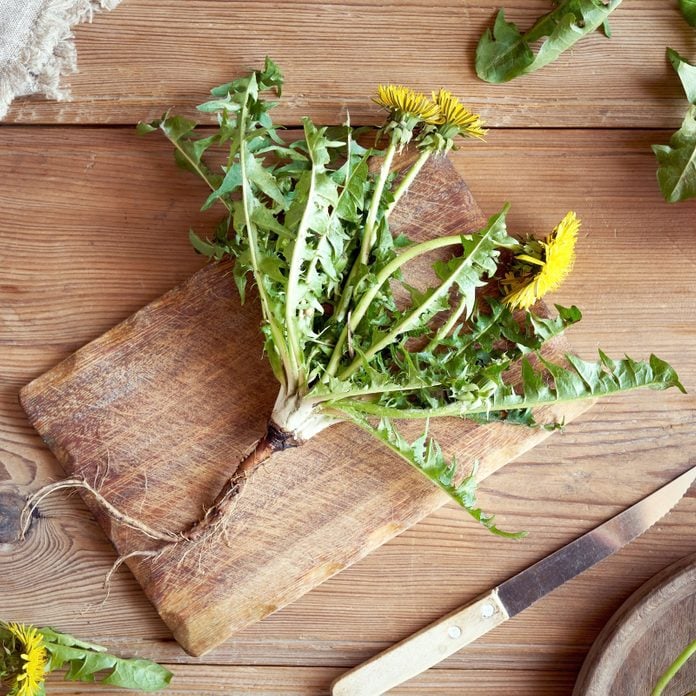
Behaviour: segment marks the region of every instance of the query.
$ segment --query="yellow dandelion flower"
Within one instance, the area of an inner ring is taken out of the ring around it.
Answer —
[[[447,125],[454,126],[458,129],[460,135],[467,135],[472,137],[481,138],[485,137],[486,131],[483,126],[480,116],[471,112],[450,92],[442,88],[437,93],[433,92],[433,100],[439,107],[442,117],[442,122]]]
[[[572,269],[575,258],[575,247],[580,221],[572,210],[563,219],[546,239],[538,245],[542,249],[541,258],[530,254],[520,254],[515,258],[526,266],[531,266],[534,270],[531,275],[527,272],[520,275],[508,274],[502,283],[508,288],[504,301],[512,308],[529,309],[535,302],[546,294],[558,288]]]
[[[47,656],[43,643],[43,639],[37,628],[14,623],[7,623],[7,629],[20,645],[21,651],[20,656],[23,662],[21,671],[15,677],[15,696],[34,696],[38,694],[45,677],[45,668]]]
[[[519,278],[511,274],[507,274],[503,282],[507,290],[504,300],[507,305],[512,309],[520,308],[527,309],[534,305],[540,295],[537,294],[538,291],[534,277],[531,281],[527,278]]]
[[[416,92],[410,88],[402,85],[379,85],[377,95],[372,101],[386,109],[398,120],[404,117],[416,118],[429,124],[438,124],[442,122],[440,111],[437,105],[424,94]]]

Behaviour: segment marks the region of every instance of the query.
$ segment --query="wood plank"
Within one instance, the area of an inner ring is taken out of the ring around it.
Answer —
[[[174,678],[166,693],[171,694],[210,696],[223,693],[227,696],[247,696],[252,693],[267,696],[326,696],[332,679],[340,672],[334,668],[273,667],[221,667],[216,665],[174,666]],[[482,696],[498,696],[502,693],[513,693],[517,696],[558,696],[562,693],[569,693],[572,683],[568,676],[552,672],[523,672],[519,674],[508,675],[484,672],[477,670],[451,670],[439,669],[434,670],[390,692],[394,696],[460,696],[464,693],[475,693]],[[76,696],[81,695],[92,695],[96,693],[94,685],[84,685],[61,682],[56,675],[51,675],[47,683],[51,694]],[[99,686],[98,693],[104,696],[121,696],[122,690]]]
[[[493,539],[447,506],[303,598],[225,643],[210,658],[219,664],[351,666],[469,599],[639,499],[695,460],[694,428],[696,373],[694,324],[696,248],[693,244],[695,201],[672,207],[660,200],[649,143],[665,141],[665,132],[579,131],[537,133],[513,130],[492,133],[485,147],[453,153],[453,161],[488,214],[510,199],[512,229],[544,233],[571,207],[584,219],[576,269],[554,300],[581,305],[586,317],[571,333],[572,345],[588,358],[599,344],[612,353],[643,356],[652,349],[675,364],[690,394],[637,393],[599,403],[588,415],[482,484],[482,504],[510,528],[530,530],[530,537],[518,545]],[[206,194],[191,175],[172,169],[169,147],[156,139],[138,140],[129,129],[7,128],[0,131],[1,217],[0,222],[0,487],[21,494],[63,474],[28,423],[17,403],[18,388],[201,266],[184,237],[191,224],[205,234],[213,221],[195,212]],[[22,549],[0,543],[0,600],[5,617],[48,624],[118,647],[168,661],[192,662],[176,645],[128,571],[117,573],[106,605],[101,581],[116,556],[78,497],[58,496],[45,506],[40,535],[33,535]],[[693,494],[643,538],[466,651],[447,660],[446,669],[486,668],[486,679],[509,677],[533,694],[543,670],[557,671],[570,680],[605,621],[631,592],[666,565],[692,551],[696,500]]]
[[[72,78],[74,102],[56,104],[36,97],[17,101],[7,120],[18,123],[131,123],[157,117],[170,106],[191,113],[192,106],[204,100],[208,89],[260,64],[266,54],[275,58],[286,71],[287,89],[277,116],[285,123],[298,124],[301,116],[310,115],[323,123],[341,123],[349,110],[353,123],[377,122],[378,110],[369,100],[379,82],[406,83],[427,91],[444,85],[461,95],[490,125],[517,127],[676,127],[687,107],[677,78],[664,57],[665,46],[671,46],[688,56],[693,47],[693,31],[679,15],[676,2],[652,0],[624,4],[612,15],[613,38],[608,40],[597,32],[543,71],[505,85],[489,85],[476,78],[473,67],[476,43],[502,3],[509,18],[525,29],[550,8],[547,0],[485,0],[475,3],[447,0],[429,4],[426,11],[418,0],[379,4],[370,0],[263,0],[250,3],[240,0],[158,0],[130,0],[115,10],[76,30],[80,73]]]

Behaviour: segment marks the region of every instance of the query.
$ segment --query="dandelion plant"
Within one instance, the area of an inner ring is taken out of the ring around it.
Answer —
[[[161,131],[173,143],[177,163],[200,176],[211,190],[202,208],[219,205],[225,214],[209,240],[190,234],[195,250],[215,260],[234,259],[233,277],[243,301],[250,283],[255,286],[261,310],[260,325],[265,341],[265,353],[280,387],[266,433],[238,466],[203,517],[182,533],[161,533],[123,515],[119,519],[164,542],[201,540],[229,525],[237,498],[260,463],[279,450],[300,445],[338,422],[351,422],[404,459],[492,531],[502,533],[476,505],[472,461],[460,467],[428,433],[428,420],[444,416],[483,422],[499,419],[535,427],[534,407],[607,395],[641,387],[682,389],[674,369],[654,355],[647,362],[611,359],[601,352],[596,363],[568,355],[565,364],[555,364],[540,354],[541,347],[582,317],[577,307],[559,307],[553,319],[536,310],[538,299],[558,286],[573,265],[579,220],[570,212],[545,239],[511,237],[506,226],[507,204],[474,234],[454,234],[417,242],[390,234],[390,216],[429,157],[442,157],[463,139],[481,140],[485,133],[480,118],[466,109],[455,96],[442,88],[430,97],[399,85],[380,86],[374,101],[386,111],[386,119],[368,148],[352,127],[321,127],[304,117],[302,137],[285,140],[271,118],[270,92],[280,96],[283,76],[268,58],[263,69],[212,90],[212,99],[197,108],[217,116],[217,128],[213,134],[198,136],[193,121],[171,114],[139,128],[141,132]],[[414,288],[407,281],[409,263],[430,257],[436,281],[427,288]],[[407,147],[418,150],[414,163],[397,177],[391,172],[395,155]],[[423,436],[409,443],[398,430],[398,419],[421,419]],[[213,151],[224,158],[221,170],[208,165]]]
[[[93,683],[97,682],[108,686],[145,691],[155,691],[166,688],[172,679],[172,674],[167,669],[152,661],[136,658],[121,658],[108,653],[104,647],[81,640],[48,627],[39,627],[0,620],[0,688],[9,696],[44,696],[46,674],[66,667],[65,680]]]
[[[493,521],[476,507],[472,475],[465,475],[427,432],[428,420],[441,416],[535,424],[532,409],[538,406],[606,395],[640,387],[681,387],[674,369],[654,355],[646,362],[611,359],[601,352],[597,363],[568,355],[566,364],[553,364],[538,353],[544,344],[581,318],[579,309],[559,307],[556,318],[546,318],[533,311],[538,298],[557,287],[573,265],[579,220],[570,212],[545,240],[513,238],[506,229],[507,205],[474,234],[455,234],[416,243],[391,236],[389,221],[392,212],[429,157],[442,157],[463,138],[481,139],[485,133],[480,119],[443,88],[428,97],[401,85],[380,86],[374,101],[388,112],[377,134],[382,150],[362,146],[349,126],[328,129],[303,118],[303,138],[287,142],[273,123],[265,92],[281,93],[282,77],[278,67],[268,59],[263,69],[212,90],[212,99],[198,108],[217,115],[218,130],[212,135],[197,138],[194,122],[170,114],[140,129],[144,132],[161,130],[174,145],[178,163],[202,177],[211,190],[203,208],[218,202],[226,211],[211,240],[190,233],[194,248],[213,259],[234,258],[234,278],[243,300],[249,281],[257,287],[266,354],[280,387],[266,434],[234,473],[206,515],[182,535],[195,541],[227,521],[235,499],[258,464],[277,450],[299,445],[338,422],[347,421],[364,430],[416,468],[482,522],[496,531]],[[437,282],[424,290],[412,288],[405,280],[408,263],[446,248],[451,254],[432,263]],[[391,172],[395,155],[406,147],[418,149],[416,161],[396,180]],[[422,419],[424,436],[409,444],[398,431],[398,419]],[[226,160],[220,172],[209,168],[205,156],[211,147],[224,148]],[[395,300],[397,286],[407,289],[410,300],[403,306]],[[521,381],[509,381],[510,367],[519,364]],[[368,165],[372,158],[382,160],[374,175]]]

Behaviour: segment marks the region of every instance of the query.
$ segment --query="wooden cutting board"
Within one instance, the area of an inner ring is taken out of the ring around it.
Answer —
[[[258,306],[252,300],[240,307],[227,265],[210,265],[22,389],[21,400],[29,418],[68,473],[82,475],[119,508],[159,529],[180,530],[199,517],[249,447],[263,434],[278,387],[262,355]],[[185,651],[201,656],[240,629],[286,605],[443,505],[448,498],[401,460],[354,427],[342,424],[328,429],[302,447],[276,454],[253,478],[239,502],[229,539],[213,545],[168,548],[156,560],[131,558],[127,563],[144,591]],[[431,163],[393,217],[395,232],[405,232],[414,239],[479,229],[484,220],[470,193],[446,159]],[[548,436],[548,430],[497,424],[478,426],[457,419],[432,426],[447,452],[464,464],[481,461],[481,479]],[[121,555],[150,547],[151,542],[129,529],[110,521],[86,494],[85,500]],[[570,420],[590,404],[569,405],[542,417]],[[462,529],[474,523],[462,512]],[[556,355],[567,347],[557,343]]]
[[[696,639],[696,554],[682,559],[659,573],[628,598],[601,632],[590,650],[577,680],[573,696],[648,696],[661,676],[689,643]],[[692,657],[682,668],[666,690],[664,696],[682,696],[696,690],[696,657]]]

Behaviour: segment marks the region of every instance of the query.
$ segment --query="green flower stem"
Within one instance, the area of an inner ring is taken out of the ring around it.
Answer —
[[[258,290],[264,317],[268,323],[273,340],[273,344],[278,353],[284,368],[284,386],[288,393],[293,393],[296,387],[298,369],[294,356],[288,350],[282,333],[272,312],[271,305],[263,281],[263,276],[260,271],[258,241],[256,228],[251,219],[249,204],[249,181],[246,170],[246,122],[248,110],[247,105],[252,80],[249,81],[239,120],[239,157],[242,185],[242,204],[244,217],[249,243],[250,258],[254,277]]]
[[[348,407],[358,412],[380,417],[416,420],[440,417],[453,417],[466,418],[466,416],[497,411],[522,410],[547,405],[553,405],[573,402],[593,398],[600,396],[613,395],[635,390],[640,387],[634,385],[630,385],[623,388],[618,388],[607,393],[596,394],[592,393],[568,397],[558,397],[552,393],[549,397],[522,399],[518,401],[512,401],[504,398],[498,403],[491,403],[489,399],[485,397],[469,402],[454,402],[441,407],[403,409],[384,406],[366,401],[349,401]],[[664,388],[657,378],[654,382],[638,385],[645,388]],[[336,403],[335,408],[341,410],[341,405]]]
[[[381,187],[379,180],[377,186],[381,188],[377,198],[377,187],[370,206],[360,253],[349,273],[340,299],[335,311],[336,321],[342,322],[353,294],[356,276],[361,265],[365,265],[371,249],[375,240],[368,237],[374,237],[374,226],[376,219],[376,215],[386,179],[390,171],[396,149],[397,137],[393,136],[390,147],[385,154],[385,159],[380,173]],[[395,200],[389,205],[384,214],[385,219],[389,217],[399,199],[404,195],[424,164],[432,153],[432,148],[423,151],[418,159],[404,177],[395,191]],[[341,356],[340,352],[347,336],[347,330],[341,340],[339,349],[334,351],[331,362],[333,366],[331,375],[335,374],[337,363]],[[371,231],[368,236],[368,225],[374,208],[374,218],[371,224]],[[364,258],[363,253],[366,242],[368,238],[369,247]]]
[[[347,380],[360,366],[364,360],[368,362],[380,351],[395,341],[397,337],[414,327],[422,315],[426,312],[445,295],[447,294],[457,275],[460,268],[459,266],[438,288],[428,299],[416,308],[399,322],[381,339],[375,343],[362,355],[357,356],[337,377],[342,380]]]
[[[433,150],[429,148],[422,151],[421,154],[401,180],[399,184],[393,193],[394,197],[392,202],[390,203],[385,212],[385,216],[389,216],[402,197],[408,190],[410,186],[432,154]]]
[[[436,249],[461,243],[461,235],[451,235],[426,241],[409,247],[385,266],[377,276],[375,281],[370,288],[362,297],[351,314],[350,321],[346,323],[338,339],[326,371],[329,376],[335,376],[349,332],[354,331],[382,286],[399,268],[412,259]]]
[[[693,640],[682,652],[668,668],[658,681],[650,695],[653,696],[661,696],[669,683],[675,677],[677,673],[696,651],[696,640]]]
[[[288,337],[289,349],[299,382],[303,382],[304,378],[303,371],[300,367],[303,361],[302,350],[297,332],[297,315],[300,296],[300,282],[303,264],[307,246],[307,237],[314,201],[316,186],[316,164],[313,158],[312,147],[307,149],[311,160],[310,180],[307,200],[297,232],[292,253],[287,284],[285,309],[286,329]],[[308,138],[306,126],[305,127],[305,137]]]
[[[462,295],[459,300],[459,303],[445,323],[439,328],[435,335],[427,345],[425,349],[426,352],[433,350],[439,343],[447,337],[458,321],[466,309],[466,297]]]
[[[365,225],[360,254],[360,260],[363,265],[367,265],[369,254],[375,242],[375,226],[382,196],[388,175],[389,175],[397,147],[396,139],[393,135],[390,143],[385,153],[385,155],[373,193],[371,203]]]
[[[441,386],[441,382],[437,381],[427,383],[418,381],[404,384],[383,384],[370,388],[362,389],[358,389],[342,392],[333,392],[306,397],[302,400],[307,403],[314,404],[325,402],[335,402],[349,398],[360,398],[377,394],[412,391],[423,389],[435,388]]]
[[[395,340],[401,334],[411,329],[418,321],[422,314],[426,312],[444,296],[449,293],[450,289],[464,268],[471,263],[476,253],[474,249],[462,260],[431,296],[394,326],[383,338],[374,344],[361,356],[357,356],[349,366],[340,373],[339,379],[346,379],[358,369],[363,360],[369,361],[372,357]],[[357,312],[368,293],[361,300],[356,309],[356,326],[362,317]],[[375,285],[370,292],[375,292],[374,287],[379,287],[384,281],[380,282],[380,274]],[[387,265],[383,271],[387,270],[394,262],[402,258],[398,256],[392,263]],[[445,237],[438,240],[429,240],[433,242],[447,240],[453,237]],[[477,245],[477,249],[483,242],[482,238]],[[456,236],[457,242],[461,241],[461,236]],[[366,305],[362,311],[363,316],[367,309]],[[349,324],[353,325],[353,316]],[[356,328],[352,325],[351,330]]]
[[[341,296],[335,311],[335,317],[337,322],[342,322],[347,311],[353,293],[355,280],[360,266],[359,257],[352,266],[342,290]]]

